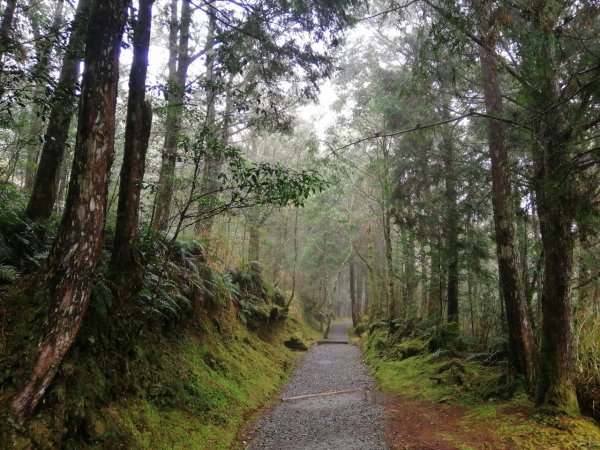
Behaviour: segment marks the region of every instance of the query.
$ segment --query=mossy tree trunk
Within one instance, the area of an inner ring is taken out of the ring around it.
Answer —
[[[579,411],[574,382],[573,355],[572,311],[570,293],[570,281],[573,265],[573,256],[574,240],[572,233],[573,220],[571,210],[572,198],[568,188],[571,180],[565,179],[564,168],[569,163],[563,150],[564,140],[558,123],[542,125],[540,132],[545,144],[542,150],[542,154],[538,155],[537,198],[542,244],[544,255],[544,272],[541,303],[542,307],[542,334],[538,383],[536,397],[538,405],[563,413],[574,414]]]
[[[108,0],[95,2],[92,11],[87,38],[85,71],[83,77],[81,104],[73,167],[66,207],[58,233],[47,262],[47,280],[51,290],[51,296],[47,319],[38,346],[38,351],[32,374],[22,390],[11,401],[12,408],[18,421],[23,422],[32,414],[55,376],[65,355],[75,341],[88,308],[93,276],[101,251],[104,225],[106,212],[109,171],[114,154],[115,116],[118,82],[119,55],[128,4],[128,0]]]
[[[458,201],[457,185],[455,161],[455,151],[450,130],[448,130],[442,141],[442,156],[445,174],[445,200],[446,216],[444,221],[445,231],[445,250],[447,277],[446,291],[447,307],[447,321],[458,323],[459,319],[459,250],[458,246],[459,232],[459,224]]]
[[[544,258],[544,270],[541,301],[542,311],[542,327],[536,400],[540,407],[561,413],[577,414],[579,410],[574,381],[573,354],[572,311],[570,293],[570,284],[573,265],[575,207],[577,199],[574,183],[576,177],[571,173],[570,148],[578,137],[572,121],[574,115],[570,105],[562,100],[564,96],[556,68],[561,66],[560,50],[548,23],[559,23],[558,12],[545,9],[545,3],[538,3],[532,32],[541,34],[540,38],[533,39],[529,48],[526,62],[536,70],[531,74],[532,85],[538,90],[530,105],[535,118],[534,122],[533,159],[535,163],[534,183]]]
[[[357,287],[356,264],[354,257],[351,257],[349,264],[349,282],[351,305],[351,313],[352,323],[355,328],[358,324],[359,320],[359,310],[357,290],[356,287]]]
[[[509,341],[510,363],[514,369],[525,377],[528,386],[531,390],[535,381],[537,347],[533,334],[529,317],[517,247],[514,216],[511,206],[510,195],[511,189],[510,182],[509,159],[507,150],[505,125],[501,120],[488,119],[488,142],[491,165],[492,181],[492,200],[494,225],[501,293],[505,307]],[[496,69],[497,64],[494,49],[494,43],[483,38],[479,53],[482,76],[484,84],[484,97],[488,114],[493,117],[502,117],[503,113],[502,97]]]
[[[145,162],[152,122],[152,111],[150,103],[145,100],[145,90],[151,29],[153,0],[139,0],[138,14],[133,37],[134,54],[129,79],[129,92],[123,162],[121,169],[117,215],[114,241],[111,259],[111,269],[122,288],[126,288],[126,295],[136,292],[143,285],[143,273],[139,257],[138,241],[139,211],[141,192],[141,184],[144,176]]]

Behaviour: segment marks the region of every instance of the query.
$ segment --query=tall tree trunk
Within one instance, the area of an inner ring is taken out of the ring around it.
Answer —
[[[520,266],[516,240],[514,218],[510,200],[510,183],[509,160],[506,144],[505,125],[501,120],[491,119],[488,122],[488,140],[492,177],[492,199],[495,234],[501,292],[505,307],[508,328],[510,361],[513,368],[524,376],[529,388],[533,387],[536,371],[537,349],[530,322]],[[492,43],[487,43],[484,38],[484,44],[479,51],[481,70],[484,83],[484,95],[487,112],[491,117],[502,117],[503,113],[502,97],[496,70],[496,60]]]
[[[428,319],[437,323],[441,323],[443,316],[443,300],[444,296],[443,292],[444,286],[444,272],[442,264],[442,258],[443,240],[440,231],[436,231],[435,244],[431,249],[430,260],[429,297],[428,295],[427,317]]]
[[[536,167],[534,182],[544,257],[544,271],[542,293],[542,333],[539,363],[536,400],[538,405],[561,413],[576,414],[580,411],[574,386],[572,312],[570,290],[570,282],[573,264],[574,239],[573,234],[574,214],[573,201],[576,197],[573,174],[571,173],[569,147],[577,137],[572,129],[562,101],[563,95],[556,70],[558,66],[556,42],[548,30],[547,22],[539,23],[535,22],[536,29],[543,33],[543,38],[536,41],[536,51],[530,56],[539,72],[537,80],[542,91],[536,95],[533,106],[536,119],[534,123],[535,136],[533,157]]]
[[[455,160],[455,150],[450,133],[444,137],[442,144],[443,148],[443,159],[445,174],[445,201],[446,217],[444,222],[445,228],[445,253],[447,268],[447,284],[446,288],[447,306],[447,322],[459,323],[459,251],[458,247],[459,227],[458,199]]]
[[[206,125],[221,144],[226,145],[228,138],[227,129],[227,125],[225,122],[219,130],[217,126],[216,107],[216,101],[222,89],[218,85],[218,80],[215,68],[215,60],[214,51],[216,24],[216,18],[212,15],[210,15],[206,43],[204,50],[206,54],[206,78],[208,85],[206,96],[207,107],[206,114]],[[218,193],[219,184],[217,176],[223,163],[223,159],[219,148],[216,152],[209,149],[206,156],[205,164],[203,168],[203,174],[201,198],[201,203],[199,206],[199,213],[202,215],[203,210],[213,210],[218,202]],[[212,218],[208,217],[203,220],[198,222],[196,232],[206,235],[210,234],[212,227]]]
[[[141,186],[145,169],[145,159],[149,140],[152,121],[152,113],[151,104],[145,100],[145,90],[151,29],[153,0],[139,0],[138,14],[133,37],[134,54],[129,79],[129,92],[123,163],[121,169],[119,195],[114,242],[111,258],[111,269],[128,287],[128,294],[137,291],[143,283],[143,273],[138,254],[138,241],[139,209],[141,193]]]
[[[32,25],[33,34],[36,41],[36,63],[32,71],[35,81],[35,88],[34,86],[35,97],[40,101],[34,103],[32,107],[32,112],[29,121],[29,137],[27,147],[27,156],[24,185],[25,189],[29,190],[33,187],[40,150],[43,130],[42,109],[41,100],[45,98],[45,94],[51,53],[57,41],[60,27],[63,20],[63,12],[64,0],[59,0],[56,3],[51,24],[49,30],[48,36],[41,36],[36,17],[30,18]],[[36,11],[33,8],[29,13]]]
[[[349,282],[351,306],[351,313],[352,323],[355,328],[359,322],[358,299],[357,290],[356,263],[354,257],[351,257],[349,264]]]
[[[392,319],[396,317],[397,313],[397,303],[395,293],[393,258],[393,254],[391,234],[391,215],[388,211],[384,211],[383,223],[384,233],[385,258],[386,280],[388,301],[387,316],[388,319]]]
[[[190,62],[189,49],[190,26],[191,20],[191,9],[189,1],[183,0],[181,7],[181,20],[177,21],[177,10],[178,0],[172,0],[170,10],[171,15],[170,26],[170,40],[169,49],[170,53],[167,98],[167,114],[165,126],[165,133],[160,173],[159,174],[158,188],[155,200],[155,211],[151,226],[156,230],[165,231],[169,228],[171,217],[171,208],[174,192],[174,183],[179,136],[182,122],[183,104],[187,79],[187,74]],[[177,31],[179,35],[179,41],[177,44]]]
[[[17,4],[17,0],[7,0],[7,3],[3,13],[2,21],[0,23],[0,73],[2,73],[4,66],[4,61],[3,59],[4,55],[10,46],[10,33],[13,25],[15,9]],[[2,97],[3,91],[2,85],[0,83],[0,98]]]
[[[297,207],[295,212],[294,227],[294,257],[292,275],[292,285],[291,290],[290,297],[286,305],[286,309],[289,309],[290,305],[294,298],[296,287],[296,276],[298,257],[298,209]],[[287,227],[287,219],[286,221],[286,229]]]
[[[80,66],[85,46],[85,38],[90,10],[91,0],[79,0],[72,26],[72,30],[64,57],[58,83],[52,101],[52,105],[33,189],[26,208],[26,216],[33,220],[42,220],[50,217],[57,195],[58,180],[71,121],[76,105],[76,95],[77,83],[80,73]]]
[[[93,276],[101,251],[106,209],[109,172],[114,153],[115,115],[118,84],[119,52],[126,19],[128,0],[105,0],[94,3],[87,36],[86,65],[83,77],[82,96],[74,161],[66,208],[58,233],[47,262],[47,280],[51,290],[51,298],[48,316],[39,342],[37,358],[30,378],[22,390],[10,401],[17,420],[23,422],[31,415],[55,376],[65,355],[72,345],[80,329],[88,307]]]
[[[419,309],[420,313],[420,317],[424,319],[428,318],[428,308],[430,293],[428,287],[428,281],[429,277],[428,270],[426,246],[426,240],[419,240],[419,255],[420,277],[419,281],[420,289],[420,304]]]

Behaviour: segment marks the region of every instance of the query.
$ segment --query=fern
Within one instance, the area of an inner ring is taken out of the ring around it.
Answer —
[[[0,264],[0,282],[9,283],[13,283],[19,278],[19,273],[17,269],[13,266]]]
[[[114,297],[113,292],[107,280],[101,279],[92,285],[91,301],[91,305],[94,311],[99,315],[103,317],[107,317],[111,308],[112,308],[114,301]]]

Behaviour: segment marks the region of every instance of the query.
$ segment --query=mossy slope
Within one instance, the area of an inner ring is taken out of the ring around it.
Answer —
[[[42,284],[35,281],[22,282],[6,291],[0,298],[3,339],[0,343],[0,449],[230,449],[237,433],[250,415],[269,400],[285,380],[298,355],[283,345],[292,335],[307,340],[311,339],[297,308],[285,312],[278,304],[280,295],[256,274],[241,277],[252,281],[243,284],[215,272],[199,261],[193,270],[184,268],[175,261],[160,264],[162,278],[147,287],[124,307],[116,308],[108,282],[102,278],[96,283],[91,307],[76,344],[63,363],[57,377],[31,421],[24,428],[12,424],[8,401],[30,373],[35,355],[37,338],[47,310],[48,295]]]
[[[517,448],[526,450],[543,449],[563,449],[600,448],[600,429],[593,419],[582,417],[578,418],[552,417],[536,413],[531,402],[525,394],[519,380],[508,378],[502,367],[485,365],[459,357],[453,349],[439,349],[432,354],[425,351],[430,341],[429,337],[420,338],[412,336],[401,337],[386,327],[372,327],[370,335],[363,342],[365,349],[366,361],[372,368],[378,384],[385,393],[428,401],[429,405],[443,404],[460,405],[465,414],[455,424],[455,432],[442,438],[461,449],[475,448],[467,444],[464,436],[473,434],[473,430],[484,430],[493,434],[498,442],[509,443],[507,448]]]

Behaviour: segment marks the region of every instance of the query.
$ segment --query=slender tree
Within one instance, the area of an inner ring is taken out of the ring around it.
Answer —
[[[79,0],[71,28],[71,33],[64,56],[57,86],[51,101],[52,106],[49,117],[38,167],[31,195],[26,208],[26,214],[30,219],[37,220],[49,218],[57,198],[58,182],[71,122],[76,106],[76,94],[81,63],[83,56],[89,13],[92,0]]]
[[[109,171],[114,154],[115,115],[117,94],[120,45],[126,20],[128,0],[108,0],[94,2],[86,42],[86,65],[83,77],[81,104],[74,160],[66,207],[58,233],[47,262],[47,280],[51,293],[51,299],[47,317],[38,346],[37,358],[31,375],[23,389],[10,401],[16,417],[21,422],[27,419],[35,409],[59,369],[61,362],[77,336],[88,308],[93,275],[101,252],[106,209]]]
[[[115,236],[111,258],[111,268],[118,278],[127,282],[128,291],[133,292],[142,285],[143,275],[138,255],[138,234],[141,187],[145,169],[145,161],[152,121],[152,111],[150,103],[145,100],[146,81],[151,30],[153,0],[139,0],[138,12],[133,37],[133,48],[134,52],[129,81],[129,92],[123,162],[121,169]]]
[[[535,379],[537,348],[529,318],[515,233],[514,214],[511,205],[510,164],[506,142],[506,125],[501,119],[503,115],[502,93],[497,73],[497,57],[494,49],[493,32],[488,32],[482,39],[482,44],[479,48],[479,57],[483,82],[484,97],[487,112],[492,118],[488,120],[488,142],[492,179],[492,200],[496,247],[501,291],[506,311],[508,332],[510,361],[513,368],[524,376],[531,390]]]
[[[152,226],[155,230],[164,231],[168,229],[171,213],[171,205],[173,197],[178,144],[182,120],[184,104],[185,89],[190,61],[189,46],[192,11],[189,0],[182,0],[180,17],[178,21],[178,0],[172,0],[170,6],[171,15],[169,41],[169,69],[167,85],[167,112],[163,150],[153,217]]]
[[[33,105],[29,123],[29,138],[27,144],[27,160],[25,170],[24,188],[29,189],[33,187],[37,164],[40,152],[40,145],[43,131],[42,108],[42,102],[45,96],[45,91],[49,74],[50,57],[59,36],[59,30],[63,21],[63,14],[64,0],[58,0],[55,5],[52,20],[48,30],[47,36],[43,36],[38,21],[43,11],[39,11],[39,6],[30,8],[28,12],[35,42],[36,63],[32,69],[32,73],[35,80],[34,92],[36,100]]]

